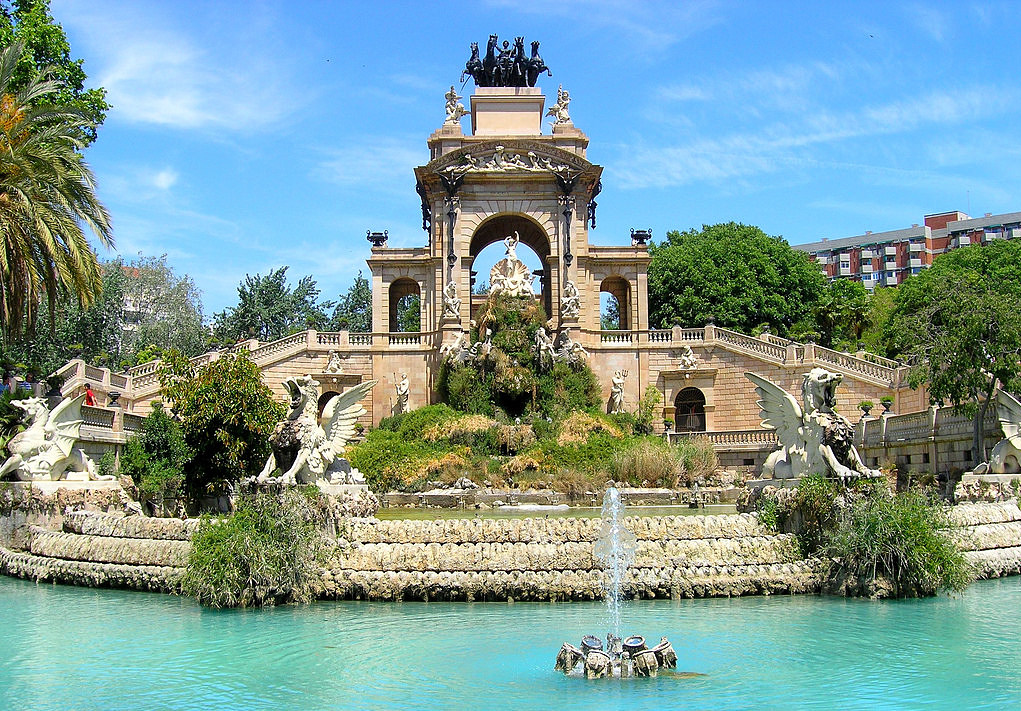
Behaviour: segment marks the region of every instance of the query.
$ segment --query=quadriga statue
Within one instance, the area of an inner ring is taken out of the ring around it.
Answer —
[[[86,394],[73,399],[64,398],[51,413],[45,400],[37,397],[11,400],[11,405],[24,410],[27,423],[26,430],[14,436],[8,444],[11,455],[0,468],[0,478],[13,471],[17,478],[24,481],[69,479],[78,480],[112,479],[114,477],[97,477],[93,461],[80,449],[75,447],[83,420],[81,409]]]
[[[809,474],[820,474],[839,477],[842,481],[883,476],[880,472],[866,467],[853,443],[854,425],[846,418],[835,412],[835,391],[843,377],[821,368],[814,368],[803,377],[801,406],[783,389],[765,378],[754,373],[745,374],[755,384],[763,427],[775,428],[781,447],[769,455],[763,467],[763,476],[779,479],[797,478]]]
[[[358,417],[367,412],[360,402],[378,381],[372,380],[359,384],[332,398],[325,404],[321,425],[318,415],[319,383],[308,375],[284,380],[290,396],[290,406],[286,418],[277,424],[269,439],[272,451],[263,470],[257,479],[257,483],[306,484],[314,483],[339,484],[361,483],[361,475],[339,456],[348,441],[354,436]],[[273,477],[273,472],[279,468],[283,473],[278,477]]]

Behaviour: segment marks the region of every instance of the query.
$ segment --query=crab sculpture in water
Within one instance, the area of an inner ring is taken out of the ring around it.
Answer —
[[[804,378],[802,385],[802,406],[783,389],[765,378],[754,373],[745,374],[755,385],[763,426],[775,429],[781,447],[769,455],[763,466],[763,475],[779,479],[796,478],[810,474],[822,474],[839,477],[843,481],[882,476],[880,472],[866,467],[853,443],[855,426],[846,418],[835,412],[836,399],[835,392],[842,379],[841,375],[819,368],[813,368]]]
[[[272,451],[258,479],[257,483],[306,484],[324,483],[331,484],[361,483],[361,475],[339,456],[347,442],[354,436],[358,417],[367,412],[360,402],[378,381],[372,380],[357,385],[330,399],[324,407],[321,423],[318,414],[319,384],[309,374],[284,381],[290,397],[289,411],[285,419],[277,424],[269,439]],[[277,478],[272,475],[278,469],[282,472]]]
[[[83,420],[81,410],[85,395],[72,399],[64,398],[51,413],[45,399],[35,397],[11,400],[11,405],[24,410],[27,423],[26,430],[14,436],[8,444],[11,455],[0,467],[0,478],[13,471],[18,479],[23,481],[44,480],[93,480],[114,478],[97,476],[93,462],[81,449],[75,447]]]

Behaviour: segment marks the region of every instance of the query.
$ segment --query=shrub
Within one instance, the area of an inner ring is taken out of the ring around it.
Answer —
[[[169,416],[160,405],[154,405],[153,410],[142,422],[139,433],[125,445],[121,460],[121,472],[132,478],[145,498],[159,505],[166,498],[176,498],[180,496],[184,480],[185,467],[190,459],[191,453],[185,441],[181,426]]]
[[[113,450],[104,452],[96,464],[97,474],[102,477],[109,476],[113,476],[118,473],[116,455]]]
[[[373,491],[381,493],[399,488],[407,480],[412,477],[420,464],[428,459],[443,453],[450,449],[428,443],[412,436],[407,436],[391,430],[378,429],[369,432],[364,441],[348,448],[344,455],[352,465],[361,471],[366,478],[367,483]]]
[[[274,400],[272,393],[262,382],[260,371],[245,352],[235,354],[227,354],[194,370],[185,358],[165,353],[160,375],[164,396],[173,403],[172,410],[180,419],[185,439],[193,455],[185,467],[185,483],[190,494],[196,498],[209,494],[222,493],[241,478],[259,474],[270,451],[268,439],[278,421],[283,418],[285,408]]]
[[[563,420],[557,438],[557,444],[564,446],[572,444],[581,444],[587,442],[593,434],[602,432],[616,438],[622,438],[623,434],[610,419],[577,410]]]
[[[644,396],[639,400],[634,429],[635,434],[651,434],[653,431],[653,423],[656,405],[662,401],[662,396],[654,385],[649,385],[646,389]]]
[[[944,507],[929,502],[922,493],[913,491],[891,495],[884,493],[868,495],[852,503],[829,538],[824,552],[835,560],[835,573],[851,580],[853,592],[876,594],[877,583],[884,579],[889,582],[894,597],[912,597],[931,596],[942,590],[959,592],[965,589],[973,578],[971,568],[947,530],[951,525]]]
[[[192,540],[192,547],[182,584],[184,592],[197,598],[201,604],[217,608],[271,605],[284,602],[308,602],[320,591],[322,569],[327,548],[322,528],[324,517],[317,490],[287,488],[279,493],[262,492],[242,495],[237,499],[234,512],[225,518],[204,517]]]
[[[616,481],[625,481],[633,485],[657,485],[661,487],[673,488],[677,486],[678,480],[684,469],[684,464],[679,451],[659,440],[643,439],[633,446],[617,452],[613,458],[611,470]]]
[[[423,433],[436,427],[441,424],[460,417],[460,413],[443,404],[427,406],[403,413],[384,418],[380,421],[378,429],[398,433],[407,438],[422,438]]]

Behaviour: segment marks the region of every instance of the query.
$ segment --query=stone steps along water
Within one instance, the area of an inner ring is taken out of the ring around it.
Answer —
[[[56,532],[32,526],[30,530],[29,551],[35,555],[49,558],[106,563],[163,567],[184,567],[192,544],[187,541],[112,537]]]

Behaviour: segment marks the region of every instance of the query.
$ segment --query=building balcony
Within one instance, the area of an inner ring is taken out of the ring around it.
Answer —
[[[923,267],[923,260],[920,258],[910,258],[910,267],[914,268]]]
[[[885,255],[889,257],[890,256],[896,256],[898,251],[897,246],[886,246],[885,249]]]
[[[925,244],[913,242],[909,244],[909,251],[914,252],[920,252],[925,250]]]

